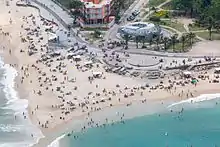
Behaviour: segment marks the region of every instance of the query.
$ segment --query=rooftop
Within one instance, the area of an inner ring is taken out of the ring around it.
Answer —
[[[105,5],[110,4],[110,2],[113,0],[101,0],[100,3],[96,4],[92,2],[87,2],[84,0],[82,0],[80,1],[84,2],[86,8],[102,8],[104,4]]]

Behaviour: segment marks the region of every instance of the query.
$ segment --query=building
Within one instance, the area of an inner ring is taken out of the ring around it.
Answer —
[[[114,3],[114,0],[81,0],[84,4],[84,9],[82,10],[83,16],[84,17],[81,17],[79,21],[81,26],[84,27],[98,27],[102,26],[110,28],[109,27],[114,24],[114,21],[115,17],[113,16],[111,16],[111,9]]]
[[[150,40],[155,36],[157,36],[162,35],[163,31],[162,33],[161,27],[152,23],[144,22],[133,22],[135,23],[130,23],[124,26],[121,26],[118,30],[118,32],[121,36],[128,35],[132,36],[133,38],[137,36],[140,36],[145,37],[146,40]]]

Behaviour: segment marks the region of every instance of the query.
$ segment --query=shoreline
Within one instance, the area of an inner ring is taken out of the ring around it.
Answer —
[[[23,110],[26,110],[27,114],[24,112],[27,117],[32,125],[33,125],[35,129],[39,129],[41,135],[43,135],[43,133],[41,129],[32,122],[31,114],[30,109],[28,98],[28,92],[22,84],[20,84],[20,81],[21,77],[19,73],[20,73],[19,68],[13,65],[19,65],[18,62],[19,61],[17,57],[13,54],[15,53],[13,51],[10,55],[8,52],[9,51],[2,51],[4,52],[0,53],[1,59],[4,65],[8,65],[9,66],[15,70],[16,70],[17,74],[13,80],[14,84],[14,86],[13,88],[16,92],[16,97],[21,100],[23,99],[28,101],[28,106]],[[32,144],[32,146],[37,143],[39,142],[40,138],[44,137],[46,136],[34,136],[37,137],[37,142]],[[36,132],[30,132],[30,134],[34,133]],[[6,44],[4,44],[0,46],[4,46]],[[8,47],[7,44],[6,46]],[[22,113],[21,111],[20,113]],[[11,65],[13,66],[10,66]]]
[[[174,111],[181,111],[181,108],[175,108],[175,106],[183,104],[192,104],[191,99],[195,100],[196,101],[192,103],[197,103],[211,101],[215,100],[220,98],[220,93],[211,93],[207,94],[202,94],[195,97],[179,101],[172,101],[175,99],[166,99],[161,105],[161,101],[156,101],[148,103],[137,103],[131,104],[135,106],[128,107],[125,105],[118,105],[111,107],[104,108],[103,110],[91,113],[91,118],[97,122],[101,126],[104,124],[119,123],[117,122],[125,121],[141,117],[148,116],[156,114],[161,115],[170,113],[170,110]],[[60,142],[60,141],[69,135],[70,133],[70,137],[73,133],[81,132],[79,128],[81,128],[86,125],[87,119],[86,119],[81,116],[82,118],[73,118],[66,123],[64,127],[63,124],[62,124],[56,127],[57,131],[51,130],[52,133],[53,131],[56,135],[53,136],[49,135],[45,135],[46,137],[45,138],[41,138],[39,143],[33,146],[34,147],[40,147],[45,144],[51,145],[53,141],[54,142],[62,143],[60,144],[63,145],[67,143],[63,142]],[[118,115],[115,114],[118,112],[125,114],[125,117],[121,120],[120,120]],[[105,115],[107,111],[108,117],[111,122],[106,123],[106,119]],[[152,105],[149,110],[144,107],[151,105],[154,104],[152,108]],[[137,111],[141,109],[139,108],[144,108],[140,110],[143,111],[141,112],[131,113],[134,111]],[[97,127],[88,127],[84,130],[86,131],[88,129],[95,128]],[[214,98],[206,99],[210,96],[212,96],[215,95]],[[79,123],[74,123],[72,122],[76,121]],[[197,99],[199,97],[202,99]],[[120,111],[121,109],[125,111]],[[133,114],[129,115],[129,113]]]

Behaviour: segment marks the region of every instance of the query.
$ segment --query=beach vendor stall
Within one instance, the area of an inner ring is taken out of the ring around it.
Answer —
[[[71,53],[66,54],[67,59],[72,59],[75,55],[76,54],[69,52]]]
[[[183,76],[186,78],[190,78],[191,76],[191,72],[187,71],[185,71],[184,73],[183,71]]]
[[[84,62],[84,66],[88,68],[91,68],[93,66],[93,62],[91,61],[86,61],[88,62]]]
[[[81,61],[81,56],[79,55],[75,55],[77,56],[73,56],[73,60],[77,62],[77,61]]]
[[[103,74],[102,72],[94,72],[92,73],[94,78],[101,78]]]
[[[52,31],[53,26],[45,26],[45,31]]]

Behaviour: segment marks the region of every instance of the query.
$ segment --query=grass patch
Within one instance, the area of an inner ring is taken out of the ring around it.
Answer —
[[[149,0],[148,7],[155,7],[166,1],[167,0]]]
[[[182,52],[182,43],[176,43],[175,46],[174,50],[172,45],[169,46],[168,51],[177,52]]]
[[[170,20],[162,20],[161,23],[162,24],[173,28],[181,32],[185,32],[186,31],[183,25],[182,23],[181,25],[181,23]]]
[[[148,19],[151,18],[153,15],[154,17],[154,14],[152,15],[148,18],[143,21],[147,22],[151,22],[155,24],[167,26],[171,27],[181,32],[185,32],[186,31],[183,24],[173,19],[167,18],[160,18],[160,21],[156,22],[158,21],[152,21]]]
[[[91,33],[87,33],[83,35],[85,37],[86,41],[89,41],[91,43],[98,42],[96,41],[101,41],[102,40],[105,33],[102,32],[101,35],[101,37],[96,37],[98,36],[94,35],[94,32],[89,32]]]
[[[197,32],[196,35],[198,35],[198,36],[203,38],[207,40],[209,40],[209,32],[208,31],[206,32]],[[212,32],[212,40],[220,40],[220,32]]]
[[[189,31],[194,31],[207,30],[207,28],[196,25],[193,24],[188,26],[189,27]]]
[[[187,41],[185,44],[183,49],[183,47],[181,42],[179,42],[175,44],[175,46],[174,50],[172,45],[169,46],[168,51],[175,52],[186,52],[192,47]],[[193,44],[197,42],[197,39],[196,41],[195,39]]]

